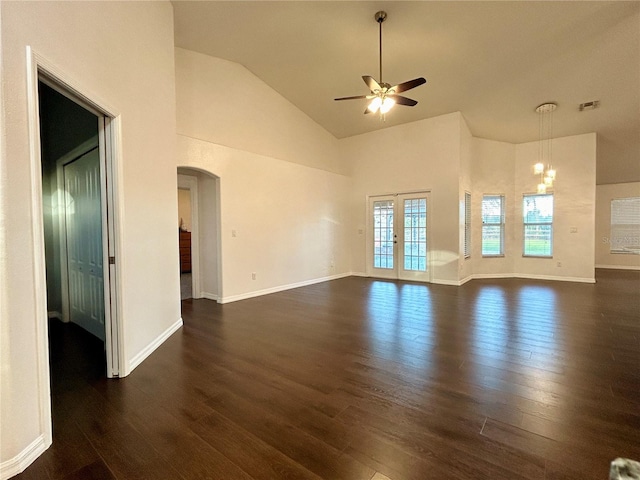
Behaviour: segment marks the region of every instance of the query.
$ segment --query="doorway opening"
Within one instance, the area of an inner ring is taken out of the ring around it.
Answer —
[[[69,324],[79,327],[98,339],[102,345],[102,366],[104,374],[108,377],[119,377],[118,333],[113,306],[115,299],[111,287],[115,284],[114,271],[113,238],[114,224],[109,221],[110,201],[108,175],[110,163],[107,150],[108,117],[83,102],[71,92],[46,75],[40,73],[37,84],[42,196],[42,209],[48,317],[50,322],[62,322],[54,330],[59,331]]]
[[[370,276],[382,278],[431,282],[430,227],[430,193],[426,192],[402,193],[389,195],[371,196],[368,200],[367,257],[367,271]]]
[[[179,167],[177,176],[178,198],[178,231],[180,246],[181,300],[203,298],[220,301],[222,297],[220,228],[220,179],[212,174],[193,168]]]

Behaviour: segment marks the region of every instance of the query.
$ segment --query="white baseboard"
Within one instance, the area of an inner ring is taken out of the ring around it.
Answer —
[[[640,266],[635,266],[607,265],[597,264],[596,263],[595,268],[608,269],[630,270],[640,270]]]
[[[351,271],[350,276],[365,277],[369,277],[369,275],[365,272],[352,272]]]
[[[498,279],[515,278],[515,274],[509,273],[496,273],[492,274],[474,274],[472,275],[473,279]]]
[[[323,282],[351,276],[351,272],[345,273],[304,281],[291,284],[283,285],[266,289],[225,297],[224,296],[217,301],[222,304],[233,302],[265,295],[287,290],[306,286]]]
[[[503,274],[472,274],[458,281],[452,280],[433,279],[431,283],[445,285],[460,286],[472,280],[479,279],[507,279],[511,278],[532,279],[540,280],[563,281],[585,283],[595,283],[595,278],[573,277],[568,277],[544,275],[509,273]]]
[[[0,463],[0,479],[5,480],[21,473],[43,453],[48,449],[52,442],[47,443],[44,434],[41,434],[29,445],[16,456]]]
[[[556,276],[544,275],[522,274],[514,274],[513,277],[516,278],[557,281],[577,282],[582,283],[596,283],[595,278],[581,277],[570,277]]]
[[[200,294],[198,298],[202,298],[212,300],[218,302],[219,302],[219,297],[218,295],[206,292],[200,292]]]
[[[55,311],[49,311],[48,313],[48,317],[49,319],[54,318],[56,318],[62,321],[63,321],[63,316],[61,312]]]
[[[459,286],[461,285],[460,281],[455,280],[451,280],[437,279],[433,278],[435,279],[432,279],[431,283],[435,284],[444,285],[455,286]]]
[[[133,357],[129,363],[129,368],[127,375],[129,374],[163,343],[176,331],[183,325],[183,321],[181,317],[176,322],[167,329],[139,353]]]

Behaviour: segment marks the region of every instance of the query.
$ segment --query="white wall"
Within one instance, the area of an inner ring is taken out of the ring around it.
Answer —
[[[472,142],[473,138],[464,118],[461,114],[459,118],[460,126],[460,164],[459,187],[459,252],[460,252],[458,269],[459,271],[459,279],[463,281],[473,275],[473,256],[465,258],[464,253],[465,231],[465,192],[471,193],[472,208],[473,210],[473,202],[477,200],[472,187]],[[471,237],[471,247],[473,250],[473,234]],[[471,226],[472,230],[475,225],[472,218]]]
[[[459,194],[461,113],[454,113],[347,138],[340,141],[342,153],[346,162],[352,164],[353,186],[350,201],[353,221],[350,231],[352,253],[352,271],[366,274],[366,233],[367,196],[427,190],[431,192],[431,245],[433,267],[432,282],[457,283],[459,279]],[[380,121],[374,117],[370,121]]]
[[[596,185],[596,200],[595,259],[596,267],[607,268],[640,269],[640,255],[624,254],[611,254],[609,241],[610,235],[611,209],[611,200],[616,198],[635,197],[640,197],[640,182],[629,183],[600,185]]]
[[[595,281],[595,203],[596,133],[566,137],[552,140],[553,164],[557,171],[557,179],[554,185],[553,258],[532,258],[514,254],[514,271],[516,275],[547,278],[552,278],[591,282]],[[515,207],[517,211],[515,222],[514,245],[509,249],[514,252],[522,251],[523,224],[522,219],[522,195],[526,193],[535,193],[538,178],[532,174],[532,167],[538,158],[538,141],[516,145],[515,174]],[[576,229],[576,233],[571,233],[572,228]]]
[[[167,2],[1,2],[2,54],[2,85],[5,104],[2,109],[3,137],[2,161],[3,177],[0,201],[2,224],[2,272],[1,365],[0,462],[3,477],[22,468],[47,445],[48,405],[41,404],[42,392],[38,387],[48,383],[48,378],[38,378],[38,325],[47,321],[37,315],[47,307],[35,303],[36,293],[45,286],[35,283],[34,267],[41,255],[35,251],[31,217],[32,205],[28,123],[26,47],[30,45],[41,56],[60,70],[86,93],[107,104],[120,115],[122,135],[118,168],[121,217],[122,250],[118,263],[122,281],[121,309],[126,373],[134,359],[140,360],[152,342],[179,322],[179,282],[176,259],[178,255],[175,221],[177,214],[175,179],[175,116],[173,22],[171,5]],[[153,182],[144,181],[152,173]]]
[[[338,155],[338,140],[265,83],[239,64],[176,47],[175,52],[176,63],[177,127],[178,134],[246,151],[337,173],[344,174],[348,171]]]
[[[339,156],[337,140],[241,65],[178,48],[175,50],[176,70],[178,151],[177,166],[201,169],[219,177],[221,260],[221,301],[226,302],[322,279],[348,274],[351,270],[347,236],[348,228],[347,201],[351,181],[345,174],[347,167]],[[218,88],[225,85],[225,94],[221,95]]]
[[[473,271],[475,277],[490,277],[511,276],[514,271],[514,257],[521,254],[521,248],[515,244],[514,236],[516,212],[520,208],[520,204],[516,200],[514,192],[515,166],[515,145],[508,143],[476,138],[472,139],[472,255]],[[504,257],[482,257],[482,221],[481,208],[483,195],[504,195],[505,208]]]
[[[178,136],[178,162],[180,166],[200,169],[219,176],[220,202],[222,280],[221,299],[223,303],[325,278],[349,273],[349,257],[345,209],[350,183],[349,177],[182,136]],[[251,279],[255,271],[257,280]]]

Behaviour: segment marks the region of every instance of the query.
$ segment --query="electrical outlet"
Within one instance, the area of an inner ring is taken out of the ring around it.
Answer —
[[[252,280],[256,280],[257,277],[255,272],[252,272],[251,276]]]

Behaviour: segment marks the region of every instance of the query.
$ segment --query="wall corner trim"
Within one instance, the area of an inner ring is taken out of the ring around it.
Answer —
[[[140,352],[133,357],[129,363],[129,367],[126,373],[128,375],[161,345],[176,331],[183,326],[183,319],[179,318],[177,321],[162,333],[146,347]]]
[[[200,292],[200,296],[197,298],[202,298],[215,301],[219,303],[220,299],[219,295],[214,294],[207,292]]]
[[[5,480],[21,473],[43,453],[51,446],[51,441],[47,442],[45,434],[41,434],[30,444],[16,456],[1,463],[0,464],[0,479]]]

